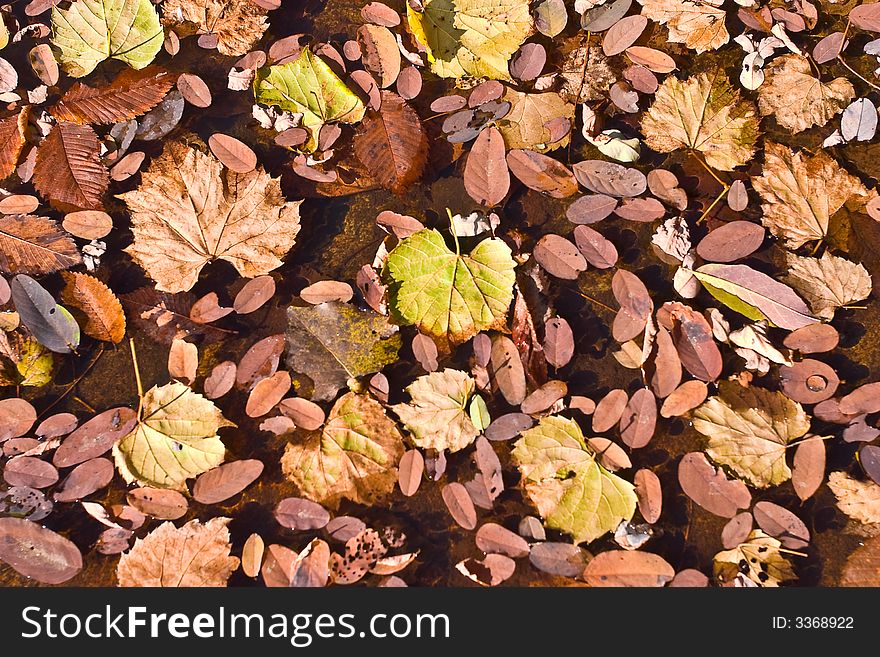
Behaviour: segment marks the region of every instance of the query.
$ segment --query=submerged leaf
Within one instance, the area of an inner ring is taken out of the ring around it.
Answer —
[[[642,7],[642,15],[667,26],[669,30],[669,42],[681,43],[699,53],[720,48],[729,41],[729,35],[725,26],[726,12],[722,7],[724,0],[638,0]]]
[[[731,549],[715,554],[713,568],[715,576],[720,582],[730,585],[738,576],[746,577],[759,587],[776,587],[781,583],[796,578],[790,561],[779,551],[782,545],[780,541],[767,535],[756,528],[749,535],[746,541]]]

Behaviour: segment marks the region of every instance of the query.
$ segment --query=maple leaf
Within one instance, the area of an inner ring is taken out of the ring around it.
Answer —
[[[82,311],[86,318],[82,331],[95,339],[119,343],[123,339],[126,327],[124,313],[119,299],[103,282],[89,275],[76,272],[64,272],[62,276],[66,284],[62,292],[62,299],[65,303]]]
[[[710,74],[701,73],[683,81],[671,76],[666,79],[656,93],[654,102],[642,119],[641,128],[646,144],[658,152],[667,153],[683,148],[691,149],[703,154],[708,165],[717,169],[729,171],[748,162],[753,156],[758,135],[758,121],[754,107],[750,102],[740,100],[739,92],[734,89],[721,71]]]
[[[837,78],[827,84],[812,76],[808,58],[795,54],[786,54],[775,59],[764,68],[769,80],[759,87],[758,109],[763,116],[773,114],[779,124],[794,133],[800,132],[814,126],[823,126],[833,117],[844,109],[855,96],[855,91],[852,84],[844,78]]]
[[[724,583],[732,582],[741,575],[752,581],[755,585],[763,587],[778,587],[781,582],[796,579],[791,563],[780,550],[782,543],[758,529],[751,531],[746,540],[730,550],[719,552],[713,559],[713,570],[717,579]]]
[[[573,124],[574,118],[574,104],[566,101],[558,94],[553,92],[541,93],[523,93],[507,87],[501,100],[511,103],[511,109],[504,118],[496,124],[503,137],[508,150],[519,149],[527,149],[542,153],[566,146],[570,140],[570,130],[561,139],[553,140],[553,134],[547,126],[548,122],[557,118],[569,119]]]
[[[38,147],[33,179],[36,189],[53,204],[61,208],[100,209],[103,205],[102,197],[109,185],[109,172],[100,157],[100,144],[94,130],[89,126],[60,121]]]
[[[0,119],[0,180],[7,178],[14,171],[26,141],[25,132],[28,121],[28,106],[25,106],[16,114]]]
[[[767,142],[765,146],[765,158],[761,176],[752,178],[752,185],[762,199],[762,223],[775,235],[785,239],[788,249],[796,249],[810,241],[823,239],[831,233],[834,216],[845,204],[868,200],[868,192],[859,180],[847,172],[833,159],[822,151],[810,157],[794,151],[783,145]]]
[[[163,24],[181,27],[180,36],[186,35],[187,23],[192,24],[190,33],[212,34],[217,36],[217,49],[220,54],[232,56],[245,55],[262,36],[268,26],[266,11],[255,3],[244,0],[167,0],[163,6]]]
[[[294,483],[304,496],[325,506],[336,508],[343,497],[362,504],[372,503],[391,492],[397,480],[397,465],[404,452],[403,438],[395,423],[388,417],[380,404],[370,397],[348,392],[336,402],[322,431],[313,432],[304,440],[288,444],[281,461],[282,469],[286,477]]]
[[[508,70],[509,59],[519,48],[532,31],[533,25],[528,0],[426,0],[419,12],[407,4],[407,18],[410,29],[420,43],[426,47],[432,71],[439,76],[457,78],[468,76],[505,80],[511,80]]]
[[[411,402],[392,407],[411,434],[413,442],[419,447],[456,452],[471,444],[479,433],[468,414],[468,403],[475,390],[475,381],[464,372],[452,369],[445,369],[419,378],[405,389],[411,396]]]
[[[511,454],[523,477],[526,492],[545,520],[546,526],[570,534],[576,543],[590,542],[615,529],[621,522],[631,519],[635,511],[637,500],[633,485],[602,467],[596,460],[595,454],[587,446],[579,426],[573,420],[556,416],[544,417],[537,426],[522,433]]]
[[[59,227],[55,221],[44,217],[28,215],[0,216],[0,270],[9,274],[45,274],[72,267],[81,262],[81,257],[72,238]]]
[[[831,472],[828,478],[828,485],[837,499],[837,505],[846,515],[862,524],[880,523],[880,486],[872,481],[862,481],[852,478],[844,472]]]
[[[213,403],[183,384],[177,382],[150,389],[142,398],[140,418],[135,428],[113,446],[113,455],[120,473],[126,481],[154,487],[185,490],[185,481],[221,464],[225,456],[225,448],[217,433],[220,427],[236,426],[224,418]]]
[[[81,83],[74,84],[50,110],[56,119],[80,124],[91,123],[106,124],[128,120],[145,113],[162,101],[175,82],[177,76],[159,67],[149,67],[141,70],[125,69],[108,85],[98,88],[93,88]]]
[[[260,167],[246,174],[238,174],[227,169],[211,154],[204,152],[204,145],[193,139],[194,146],[182,141],[170,141],[142,175],[142,181],[138,189],[120,195],[131,211],[134,243],[125,249],[156,282],[159,290],[174,292],[189,290],[196,282],[201,269],[210,262],[221,259],[231,262],[242,276],[253,277],[266,274],[281,265],[281,258],[291,247],[299,230],[299,201],[287,202],[282,195],[279,181],[271,177]]]
[[[802,257],[786,252],[787,280],[808,302],[814,314],[828,320],[833,318],[835,309],[867,298],[872,290],[872,280],[870,275],[862,265],[825,252],[820,258]]]
[[[725,25],[726,13],[722,6],[725,0],[638,0],[642,7],[641,14],[648,18],[667,25],[669,32],[669,42],[681,43],[699,53],[717,49],[728,42],[729,34]]]
[[[738,475],[760,489],[782,483],[791,477],[791,472],[785,461],[786,446],[809,430],[810,421],[800,404],[789,399],[781,393],[754,387],[745,388],[736,383],[722,382],[719,387],[719,394],[710,398],[693,412],[693,427],[708,439],[707,454],[718,463],[728,466]]]
[[[131,550],[121,556],[116,572],[118,582],[120,587],[225,587],[230,576],[238,567],[240,559],[230,556],[231,547],[229,531],[227,527],[232,518],[216,517],[203,524],[196,518],[177,529],[171,522],[164,522],[142,539],[137,539]]]
[[[161,48],[164,35],[156,10],[150,0],[74,0],[66,10],[58,6],[52,6],[52,41],[61,67],[72,77],[82,77],[92,72],[98,64],[109,58],[119,59],[135,69],[140,69],[150,64]]]

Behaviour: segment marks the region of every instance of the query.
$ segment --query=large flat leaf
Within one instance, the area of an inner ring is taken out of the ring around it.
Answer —
[[[509,80],[508,61],[533,30],[528,0],[426,0],[421,11],[416,11],[408,3],[407,16],[410,29],[419,41],[426,47],[432,71],[439,76],[457,78],[467,76]]]
[[[299,201],[286,201],[281,192],[280,183],[259,167],[249,173],[239,174],[227,169],[212,155],[203,151],[200,142],[171,141],[143,174],[140,188],[120,195],[131,211],[134,242],[126,250],[156,282],[159,290],[173,292],[188,291],[196,282],[202,268],[210,262],[220,259],[230,262],[243,277],[254,277],[266,274],[281,265],[281,258],[292,246],[299,229]]]
[[[142,69],[152,62],[162,45],[164,35],[157,12],[150,0],[74,0],[66,10],[57,5],[52,7],[52,41],[61,67],[72,77],[82,77],[92,72],[98,64],[109,58],[119,59],[135,69]]]
[[[826,251],[820,258],[803,257],[790,253],[786,253],[787,274],[786,279],[808,301],[813,312],[818,316],[829,320],[833,318],[835,309],[866,299],[872,292],[872,278],[863,265],[832,255]]]
[[[397,480],[397,465],[404,452],[403,438],[394,422],[388,417],[380,404],[368,396],[348,393],[336,402],[322,431],[312,433],[306,438],[287,445],[281,463],[284,473],[297,487],[302,495],[325,506],[336,508],[343,497],[362,504],[372,503],[391,492]]]
[[[217,50],[220,54],[230,56],[240,56],[246,54],[262,36],[268,27],[268,22],[265,8],[252,1],[231,0],[166,0],[163,4],[163,23],[176,27],[174,31],[182,36],[194,32],[214,35],[217,39]]]
[[[351,305],[338,302],[328,302],[313,306],[301,307],[291,306],[288,310],[289,328],[287,334],[287,365],[291,370],[309,377],[315,386],[310,398],[320,401],[332,400],[348,380],[376,372],[396,360],[401,344],[400,333],[383,316],[369,310],[361,310]]]
[[[141,406],[141,416],[134,430],[113,446],[113,455],[120,473],[127,482],[156,487],[186,490],[186,480],[221,464],[225,456],[225,448],[217,432],[222,427],[234,425],[223,417],[219,409],[211,402],[181,383],[174,382],[160,387],[154,387],[145,394]]]
[[[460,255],[449,250],[439,232],[433,229],[420,231],[400,242],[390,253],[383,274],[389,285],[390,308],[397,318],[407,324],[415,324],[421,332],[431,336],[447,346],[462,343],[482,330],[503,328],[513,293],[515,263],[512,258],[510,249],[502,240],[493,238],[482,240],[469,255]]]
[[[0,270],[8,274],[45,274],[72,267],[80,263],[81,257],[73,239],[58,226],[55,221],[44,217],[28,215],[0,216]]]
[[[5,179],[14,171],[26,140],[25,135],[28,119],[28,106],[24,106],[17,114],[0,119],[0,180]]]
[[[718,49],[729,41],[729,34],[725,25],[726,11],[722,8],[723,0],[639,0],[642,15],[668,27],[669,31],[669,41],[675,43],[683,43],[686,47],[695,50],[697,54],[710,50]]]
[[[732,309],[755,321],[768,320],[772,325],[789,330],[795,330],[819,321],[811,314],[805,302],[788,286],[746,265],[706,264],[691,272],[713,296]]]
[[[544,417],[537,426],[524,432],[515,445],[512,455],[522,474],[526,492],[543,517],[547,526],[571,535],[576,543],[590,542],[615,529],[622,521],[631,519],[635,511],[637,500],[633,485],[599,465],[594,454],[587,446],[580,428],[573,420],[556,416]]]
[[[708,438],[707,454],[716,462],[728,466],[738,475],[757,488],[764,488],[782,483],[792,476],[785,459],[787,445],[807,432],[811,423],[800,404],[789,399],[781,393],[755,387],[744,388],[736,383],[722,382],[718,395],[710,398],[694,411],[694,428]]]
[[[325,123],[357,123],[364,118],[365,106],[358,96],[352,92],[323,60],[305,47],[296,60],[284,64],[261,68],[256,73],[253,84],[254,93],[257,103],[269,106],[276,106],[283,110],[296,114],[303,114],[302,125],[310,131],[310,138],[302,147],[312,152],[317,146],[318,131]]]
[[[62,208],[99,209],[103,207],[103,196],[109,185],[109,172],[100,157],[100,144],[94,130],[89,126],[60,121],[39,146],[34,170],[33,181],[38,191],[54,205]]]

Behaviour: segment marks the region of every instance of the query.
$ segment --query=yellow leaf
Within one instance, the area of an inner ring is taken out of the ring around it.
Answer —
[[[837,499],[837,505],[846,515],[862,524],[880,523],[880,486],[872,481],[862,481],[854,479],[844,472],[831,472],[828,479],[828,485]]]
[[[745,578],[760,587],[777,587],[781,582],[796,579],[791,563],[780,550],[781,542],[756,528],[749,535],[746,540],[733,549],[720,552],[715,555],[713,567],[715,576],[721,583],[728,584],[739,578]]]
[[[557,141],[552,141],[553,134],[546,124],[553,119],[565,118],[574,123],[574,105],[562,99],[560,95],[554,92],[542,93],[525,93],[507,88],[501,100],[511,103],[511,108],[507,115],[497,124],[508,150],[525,149],[543,153],[567,146],[570,140],[570,131]]]
[[[841,257],[834,256],[826,251],[820,258],[802,257],[786,252],[787,280],[808,302],[814,314],[828,320],[833,319],[835,309],[866,299],[870,295],[872,288],[871,276],[863,266]]]

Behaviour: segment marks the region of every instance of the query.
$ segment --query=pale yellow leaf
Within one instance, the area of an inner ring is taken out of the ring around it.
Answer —
[[[863,524],[880,523],[880,486],[872,481],[862,481],[852,478],[844,472],[834,471],[828,476],[828,485],[837,499],[837,504],[841,511],[853,519]]]
[[[666,24],[669,30],[669,42],[681,43],[699,53],[717,49],[728,42],[729,34],[725,26],[726,13],[722,6],[725,0],[638,0],[642,7],[641,14],[661,24]]]
[[[835,309],[866,299],[872,292],[872,279],[867,270],[861,265],[840,257],[834,256],[826,251],[820,258],[803,257],[787,252],[786,257],[787,274],[786,281],[799,292],[809,304],[814,314],[828,320],[833,318]]]

